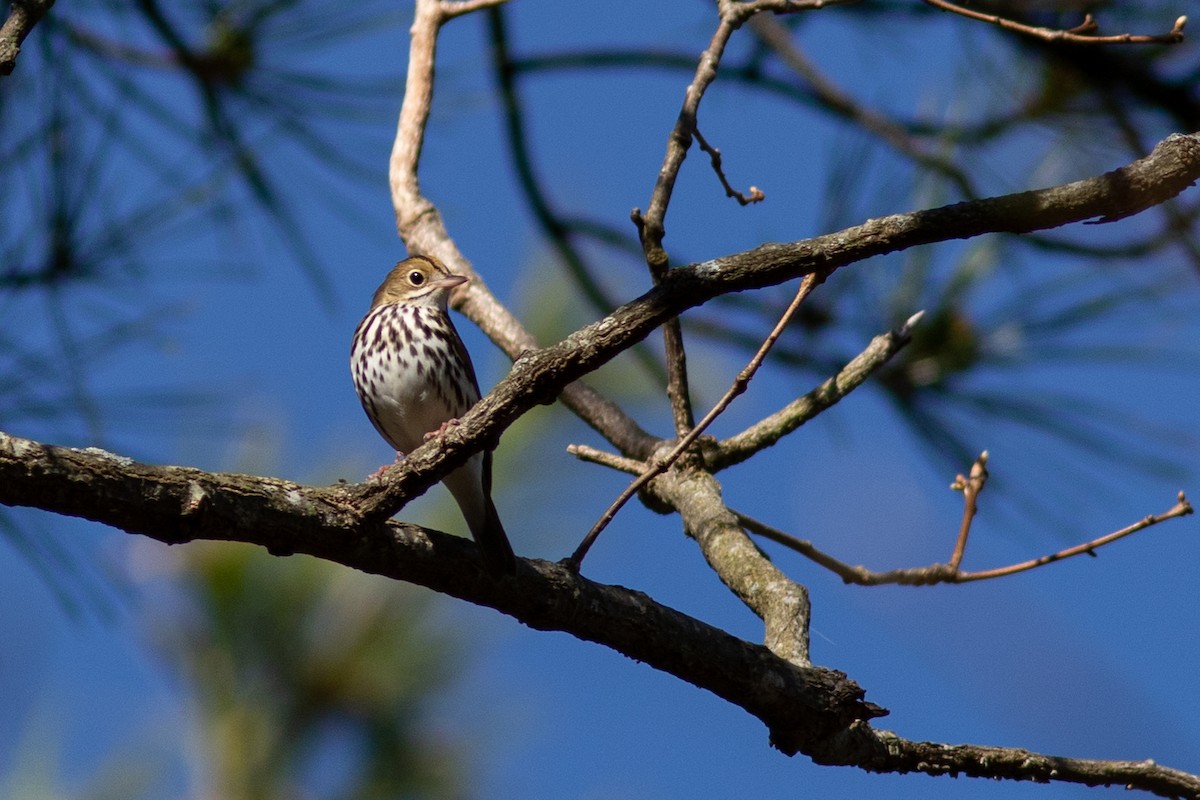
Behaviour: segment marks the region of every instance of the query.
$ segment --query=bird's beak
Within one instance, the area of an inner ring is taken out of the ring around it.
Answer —
[[[449,275],[439,279],[432,284],[436,287],[450,290],[466,283],[471,279],[467,276],[461,275]]]

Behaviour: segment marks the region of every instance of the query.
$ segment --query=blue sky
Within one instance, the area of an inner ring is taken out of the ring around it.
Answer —
[[[998,581],[952,588],[851,588],[796,556],[769,548],[779,565],[811,589],[816,663],[845,671],[893,713],[881,724],[911,738],[1018,746],[1058,755],[1153,760],[1200,772],[1200,733],[1195,565],[1200,554],[1194,518],[1153,529],[1086,558]],[[384,172],[394,121],[384,118],[348,132],[346,141],[379,175],[349,191],[349,212],[333,211],[316,167],[282,147],[268,161],[302,220],[308,244],[334,288],[327,308],[270,227],[256,216],[151,248],[155,281],[144,295],[132,283],[121,300],[132,307],[162,300],[178,309],[150,345],[115,356],[91,379],[98,394],[192,381],[228,399],[217,416],[137,419],[111,427],[103,445],[148,461],[267,472],[308,483],[361,478],[391,457],[358,408],[345,366],[349,336],[383,274],[404,252],[395,235]],[[864,773],[818,766],[771,751],[760,723],[716,698],[597,646],[531,630],[489,610],[447,604],[446,618],[479,638],[452,693],[438,701],[435,728],[477,740],[481,797],[665,798],[718,797],[1042,798],[1115,796],[1119,792]],[[117,749],[188,748],[179,723],[188,713],[181,688],[144,645],[137,589],[108,616],[71,619],[20,552],[0,544],[0,639],[13,644],[0,659],[0,776],[9,775],[41,725],[62,745],[62,772],[80,780]],[[929,460],[880,394],[867,388],[758,460],[723,475],[727,500],[850,561],[882,569],[946,559],[962,507],[945,470]],[[918,205],[897,168],[844,126],[719,82],[701,108],[703,131],[724,152],[732,183],[763,187],[768,202],[744,210],[725,200],[703,157],[693,153],[685,165],[668,222],[668,247],[679,259],[704,258],[824,232],[832,167],[860,153],[877,164],[845,223]],[[488,79],[483,21],[466,17],[449,26],[441,43],[437,96],[420,177],[459,245],[503,302],[558,335],[594,317],[556,274],[515,188]],[[567,209],[588,209],[617,226],[647,202],[687,76],[610,74],[532,80],[527,88],[531,131],[550,193]],[[1028,498],[1043,514],[985,493],[965,567],[982,568],[1021,561],[1100,534],[1171,506],[1176,490],[1195,486],[1195,460],[1168,478],[1078,457],[1057,460],[1045,441],[1000,424],[970,432],[1008,492]],[[816,16],[800,39],[828,72],[863,98],[892,109],[965,114],[986,102],[961,86],[1004,86],[970,55],[985,37],[964,20],[941,18],[882,30],[846,24],[833,9]],[[520,556],[564,557],[624,484],[624,478],[575,461],[563,448],[597,438],[560,408],[534,410],[529,426],[508,434],[497,453],[497,504]],[[751,640],[761,639],[761,624],[718,583],[676,523],[633,504],[603,536],[584,568],[589,577],[634,588]],[[1195,413],[1197,321],[1173,302],[1090,335],[1123,341],[1122,325],[1138,325],[1137,335],[1193,360],[1027,374],[1017,389],[1055,388],[1115,401],[1193,442],[1200,432]],[[566,20],[558,3],[513,3],[510,22],[517,51],[585,44],[659,45],[699,54],[713,27],[704,3],[578,4]],[[987,172],[994,192],[1086,176],[1073,163],[1117,148],[1092,140],[1056,150],[1049,131],[998,146]],[[94,525],[22,512],[21,522],[58,540],[96,573],[139,571],[158,547]],[[408,46],[403,23],[347,47],[306,55],[348,74],[400,75]],[[715,431],[727,435],[810,387],[811,381],[770,365]],[[690,363],[701,403],[714,401],[742,365],[743,355],[698,342]],[[665,410],[654,394],[604,382],[639,374],[626,359],[595,382],[627,397],[647,426],[664,433]],[[647,288],[644,267],[608,254],[603,283],[623,301]],[[507,362],[475,329],[460,323],[485,389],[503,374]],[[463,532],[440,487],[401,516]],[[86,427],[29,425],[10,431],[73,445],[91,444]],[[1168,262],[1163,268],[1194,306],[1195,274]],[[1068,273],[1079,266],[1047,258],[1012,270]],[[880,259],[850,268],[872,280],[903,262]],[[38,325],[37,308],[8,303],[15,324]],[[946,263],[970,244],[934,249]],[[1127,276],[1108,271],[1096,280],[1119,287]]]

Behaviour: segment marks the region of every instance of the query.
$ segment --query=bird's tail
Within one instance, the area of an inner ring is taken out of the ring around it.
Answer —
[[[490,494],[491,484],[491,452],[484,452],[474,458],[464,466],[442,479],[455,498],[466,520],[472,536],[480,550],[485,569],[495,577],[516,574],[516,559]]]
[[[486,515],[482,525],[472,529],[472,536],[480,549],[484,566],[495,577],[516,574],[516,558],[495,507],[490,497],[486,497]]]

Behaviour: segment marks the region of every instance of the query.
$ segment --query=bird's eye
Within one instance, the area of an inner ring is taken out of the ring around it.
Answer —
[[[415,287],[422,285],[425,281],[425,275],[420,271],[414,270],[409,274],[408,278],[411,285]]]

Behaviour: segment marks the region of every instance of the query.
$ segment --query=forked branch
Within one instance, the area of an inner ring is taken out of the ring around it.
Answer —
[[[736,512],[739,522],[749,531],[789,548],[837,575],[846,583],[867,586],[894,584],[920,586],[944,583],[959,584],[1003,577],[1023,572],[1082,554],[1094,555],[1097,549],[1145,529],[1167,521],[1193,514],[1193,508],[1182,491],[1178,494],[1176,504],[1165,512],[1149,515],[1132,524],[1084,543],[1033,559],[1008,566],[978,571],[965,571],[960,568],[977,508],[978,497],[986,482],[988,453],[984,452],[975,462],[968,476],[959,475],[951,486],[964,494],[964,512],[950,561],[924,567],[908,568],[877,572],[860,565],[850,565],[820,550],[810,541],[802,540],[746,515]]]
[[[614,501],[589,531],[575,551],[564,563],[571,570],[578,571],[585,556],[597,537],[634,494],[656,477],[664,472],[686,452],[721,413],[725,411],[735,398],[744,392],[771,349],[804,301],[823,279],[816,272],[805,277],[788,307],[746,367],[737,375],[730,388],[701,421],[697,424],[664,456],[653,461]]]

